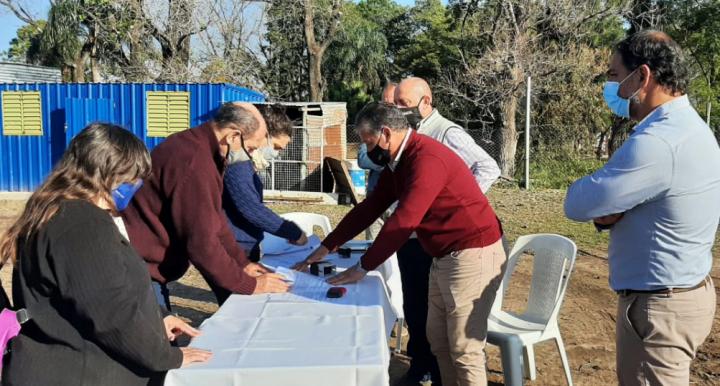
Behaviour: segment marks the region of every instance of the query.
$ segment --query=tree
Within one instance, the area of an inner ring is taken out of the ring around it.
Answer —
[[[331,17],[322,24],[320,20],[316,21],[316,8],[322,7],[322,5],[316,5],[314,0],[304,0],[304,33],[308,55],[309,81],[310,101],[322,101],[325,88],[325,80],[323,77],[322,66],[326,50],[336,37],[336,33],[340,23],[342,0],[332,0]]]
[[[27,24],[19,28],[16,33],[16,37],[11,40],[8,52],[8,59],[12,61],[16,61],[29,63],[33,63],[39,55],[39,51],[40,37],[46,25],[46,20],[39,20],[32,24]]]
[[[665,11],[661,28],[671,35],[683,49],[695,75],[690,86],[690,94],[697,104],[698,110],[711,109],[712,103],[720,101],[720,43],[717,38],[720,34],[720,4],[715,0],[694,1],[686,0],[665,3]]]
[[[203,69],[199,80],[207,82],[227,82],[253,88],[258,88],[262,84],[261,75],[262,63],[259,59],[261,53],[251,49],[255,41],[259,41],[262,37],[260,33],[265,15],[265,7],[249,1],[208,0],[206,6],[209,12],[209,21],[207,29],[198,34],[198,40],[193,57],[194,64]]]
[[[527,75],[535,79],[534,93],[547,94],[553,90],[554,85],[573,81],[567,77],[582,65],[578,51],[596,33],[593,29],[596,25],[610,19],[614,20],[625,11],[620,4],[605,2],[558,0],[550,2],[530,1],[496,0],[492,1],[475,1],[466,9],[458,9],[459,4],[455,4],[455,14],[463,17],[457,65],[443,69],[440,90],[457,105],[474,107],[460,112],[472,114],[495,128],[494,136],[499,148],[497,156],[503,175],[512,176],[514,172],[519,132],[516,124]]]
[[[305,44],[303,20],[304,16],[304,9],[299,0],[289,0],[285,1],[272,1],[268,4],[265,36],[260,47],[264,64],[260,75],[262,79],[265,91],[274,98],[295,101],[303,101],[308,99],[309,72],[307,54]]]
[[[335,41],[330,45],[323,68],[328,87],[327,97],[331,100],[340,100],[348,102],[348,116],[352,118],[358,110],[373,99],[373,95],[378,95],[381,91],[389,72],[390,62],[388,56],[388,41],[383,29],[383,17],[387,17],[387,13],[383,13],[382,7],[391,3],[384,0],[371,0],[370,2],[362,1],[357,4],[350,2],[344,3],[342,11],[343,17]],[[391,7],[386,11],[393,11]],[[372,4],[374,8],[368,7]]]
[[[418,0],[415,5],[407,14],[408,21],[397,19],[398,26],[406,28],[404,33],[409,40],[397,51],[395,64],[397,73],[402,77],[410,75],[418,76],[433,82],[439,79],[443,69],[458,62],[459,46],[459,32],[453,20],[452,14],[442,4],[440,0]]]

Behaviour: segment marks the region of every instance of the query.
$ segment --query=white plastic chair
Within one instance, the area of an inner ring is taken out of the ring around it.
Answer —
[[[510,253],[502,283],[497,293],[488,322],[488,333],[505,336],[515,335],[523,345],[524,376],[532,380],[536,379],[536,372],[533,345],[546,340],[554,339],[559,351],[568,385],[572,386],[572,381],[569,364],[560,332],[557,319],[576,257],[577,248],[574,242],[565,237],[552,234],[536,234],[519,237]],[[521,314],[510,313],[502,310],[502,301],[512,274],[521,256],[527,252],[534,253],[532,276],[526,311]]]
[[[281,215],[281,217],[287,220],[292,221],[298,225],[308,237],[314,234],[314,227],[318,226],[326,237],[332,230],[332,226],[328,217],[320,214],[300,212],[293,212],[291,213],[286,213]]]

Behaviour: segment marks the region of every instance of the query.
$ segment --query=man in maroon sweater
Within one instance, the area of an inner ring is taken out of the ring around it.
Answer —
[[[226,103],[219,108],[213,120],[202,125],[170,136],[152,151],[152,174],[135,196],[130,206],[122,213],[132,245],[147,262],[159,303],[169,309],[169,295],[166,284],[183,277],[192,262],[213,290],[220,304],[232,293],[248,294],[268,292],[286,292],[288,287],[281,277],[248,260],[245,253],[238,245],[227,223],[222,207],[223,176],[228,156],[244,147],[250,153],[266,140],[267,129],[259,112],[253,105],[245,103]]]
[[[438,359],[443,385],[486,385],[484,348],[487,330],[487,319],[501,279],[506,256],[501,242],[502,232],[501,225],[466,164],[450,149],[431,138],[408,129],[408,124],[400,109],[385,103],[372,103],[357,114],[356,127],[368,150],[368,155],[374,163],[385,166],[375,189],[367,198],[348,213],[338,226],[306,260],[297,264],[295,268],[306,269],[308,264],[320,260],[366,228],[397,200],[397,208],[387,221],[372,245],[357,265],[330,279],[332,285],[356,282],[381,264],[404,244],[414,231],[423,248],[434,256],[430,276],[427,333],[432,350]]]

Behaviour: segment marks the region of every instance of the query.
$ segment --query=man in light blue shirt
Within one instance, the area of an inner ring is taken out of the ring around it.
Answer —
[[[568,190],[565,205],[566,216],[577,221],[594,221],[599,228],[610,228],[609,264],[611,288],[619,293],[616,331],[617,341],[617,373],[620,385],[688,385],[690,364],[700,345],[710,333],[715,311],[715,291],[709,275],[713,259],[711,251],[720,218],[720,150],[712,132],[693,108],[685,94],[689,78],[680,47],[665,34],[657,31],[642,31],[617,44],[609,69],[604,94],[607,104],[617,115],[639,121],[631,135],[600,170],[575,182]]]

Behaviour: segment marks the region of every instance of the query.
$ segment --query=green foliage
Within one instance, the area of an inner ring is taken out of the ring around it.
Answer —
[[[713,109],[720,110],[720,65],[720,21],[720,1],[714,0],[691,1],[687,0],[677,0],[664,3],[665,11],[664,28],[684,49],[695,76],[691,83],[689,93],[696,103],[696,107],[704,117],[707,103],[713,103]],[[716,132],[720,131],[720,118],[715,118],[714,128]],[[720,117],[717,111],[712,117]]]
[[[268,5],[265,40],[262,49],[266,62],[262,77],[267,92],[270,96],[279,100],[289,100],[298,101],[307,100],[308,90],[308,62],[305,47],[303,23],[303,9],[299,1],[272,2]]]
[[[38,56],[40,37],[46,25],[46,20],[40,20],[34,25],[25,25],[19,28],[16,33],[16,37],[10,41],[10,46],[8,50],[8,59],[15,61],[20,61],[33,62],[33,58]]]
[[[396,72],[403,76],[412,75],[434,80],[439,78],[444,67],[457,65],[459,52],[459,32],[454,26],[452,15],[440,0],[418,0],[415,6],[410,10],[408,15],[413,32],[408,36],[412,36],[412,41],[400,48],[396,55]]]
[[[534,153],[530,165],[531,188],[546,189],[565,189],[576,180],[592,173],[604,165],[604,161],[593,158],[583,158],[567,153],[555,153],[547,152],[545,153]],[[524,181],[524,171],[523,167],[519,167],[515,177],[517,181]]]

